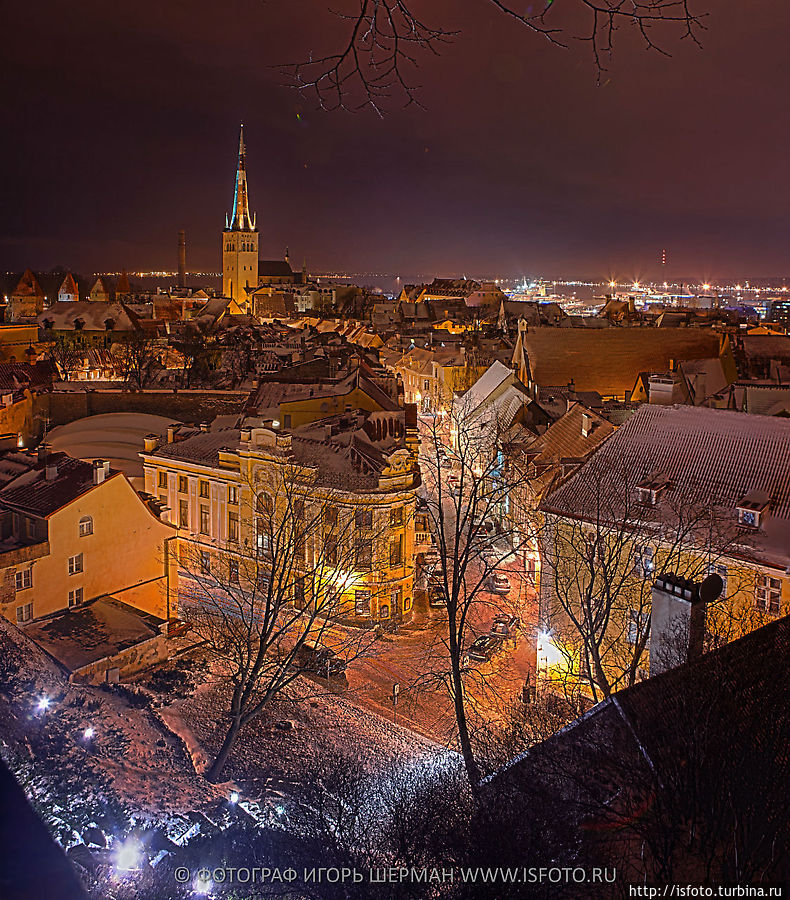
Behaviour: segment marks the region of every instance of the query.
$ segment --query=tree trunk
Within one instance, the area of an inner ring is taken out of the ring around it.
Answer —
[[[459,668],[453,660],[452,667],[454,705],[460,746],[465,767],[472,791],[476,795],[481,779],[481,773],[474,756],[469,731],[464,702],[462,681]]]
[[[221,747],[213,763],[205,773],[205,778],[212,783],[218,783],[222,774],[228,758],[234,747],[240,730],[241,724],[238,718],[232,719]]]

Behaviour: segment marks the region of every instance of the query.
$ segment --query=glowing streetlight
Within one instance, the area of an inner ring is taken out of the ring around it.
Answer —
[[[138,869],[140,866],[142,854],[140,845],[136,839],[128,839],[119,847],[115,855],[115,869],[127,871]]]
[[[609,283],[609,287],[613,289],[616,287],[616,282],[614,281],[610,281]]]
[[[707,291],[710,290],[710,284],[706,283],[702,285],[703,289],[703,290]]]
[[[640,286],[640,283],[637,281],[636,280],[633,284],[633,289],[635,290],[639,290]]]
[[[239,792],[234,790],[230,792],[229,800],[232,805],[238,804],[239,800]]]
[[[47,710],[51,704],[51,699],[45,695],[42,695],[39,699],[36,707],[39,712],[43,712]]]
[[[83,736],[84,740],[89,741],[94,737],[95,733],[95,728],[88,726],[90,727],[85,728],[83,732]]]

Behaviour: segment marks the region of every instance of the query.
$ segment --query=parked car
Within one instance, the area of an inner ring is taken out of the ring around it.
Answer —
[[[324,677],[344,674],[346,667],[346,662],[333,651],[324,645],[313,641],[305,641],[296,652],[294,660],[297,667],[305,671],[312,672]]]
[[[478,661],[487,661],[492,657],[501,644],[501,637],[491,634],[487,634],[478,636],[469,647],[466,655],[469,660]]]
[[[502,638],[515,637],[520,625],[520,617],[514,614],[499,614],[494,618],[490,630],[491,635],[496,635]]]
[[[447,599],[444,589],[438,585],[434,584],[429,587],[428,592],[428,605],[435,608],[447,606]]]
[[[496,572],[489,578],[490,588],[493,592],[504,594],[510,592],[510,583],[508,578],[502,573]]]

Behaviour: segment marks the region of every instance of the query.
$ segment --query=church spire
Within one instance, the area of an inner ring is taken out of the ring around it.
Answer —
[[[246,171],[246,147],[244,137],[244,128],[243,123],[240,128],[239,151],[233,206],[230,218],[229,229],[236,231],[256,231],[256,220],[250,215],[247,190]]]

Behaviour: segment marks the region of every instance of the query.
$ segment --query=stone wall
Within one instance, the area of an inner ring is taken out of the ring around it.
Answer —
[[[35,413],[42,420],[49,419],[49,428],[66,424],[87,416],[118,412],[154,414],[189,423],[209,422],[219,415],[230,415],[240,413],[246,401],[248,394],[242,391],[209,391],[193,390],[136,392],[132,391],[87,389],[83,391],[55,391],[35,397]]]
[[[166,635],[160,634],[120,651],[113,655],[92,662],[74,671],[70,677],[71,681],[96,685],[102,684],[108,680],[107,673],[118,669],[118,681],[122,682],[145,669],[168,658],[169,654],[169,643]]]

